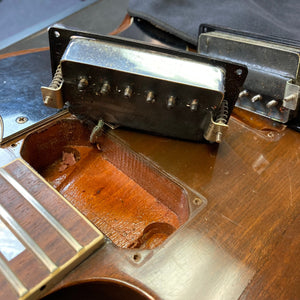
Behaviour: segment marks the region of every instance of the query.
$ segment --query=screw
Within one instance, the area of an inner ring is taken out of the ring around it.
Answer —
[[[167,103],[167,107],[168,109],[172,109],[175,105],[175,97],[174,96],[170,96],[168,99]]]
[[[60,33],[58,31],[54,31],[54,35],[57,39],[58,38],[60,37]]]
[[[221,143],[222,139],[222,135],[223,135],[221,131],[218,131],[216,135],[216,143]]]
[[[297,100],[297,94],[292,94],[288,96],[283,99],[287,102],[290,101],[294,101]]]
[[[249,94],[250,93],[246,90],[244,90],[240,92],[238,97],[240,98],[245,97],[247,97]]]
[[[258,94],[259,95],[255,95],[255,96],[251,98],[251,102],[254,103],[257,101],[261,101],[262,100],[262,96]]]
[[[195,99],[191,102],[190,107],[191,111],[197,111],[198,107],[198,101],[199,100]]]
[[[104,95],[108,94],[108,93],[110,90],[110,86],[108,82],[106,81],[105,81],[102,86],[100,92],[103,96]]]
[[[241,76],[243,72],[242,69],[237,69],[236,71],[235,69],[235,73],[237,76]]]
[[[132,95],[132,88],[129,86],[127,86],[124,91],[124,97],[126,98],[130,98]]]
[[[46,106],[50,104],[53,100],[50,96],[46,96],[44,99],[44,103]]]
[[[266,105],[267,108],[271,108],[277,106],[278,105],[278,101],[274,100],[270,100],[272,101],[269,101]]]
[[[146,98],[146,102],[149,103],[154,103],[155,102],[154,93],[151,91],[150,90],[147,94]]]
[[[28,120],[28,118],[24,116],[21,116],[17,118],[16,121],[18,124],[23,124],[27,122]]]
[[[79,82],[78,85],[78,90],[81,91],[85,89],[88,85],[88,81],[87,78],[83,77],[82,77]]]

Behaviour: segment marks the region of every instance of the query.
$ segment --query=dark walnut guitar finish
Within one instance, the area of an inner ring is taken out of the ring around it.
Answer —
[[[89,136],[83,124],[72,119],[76,124],[76,135],[69,134],[72,143],[66,143],[67,138],[58,123],[51,124],[14,143],[16,147],[8,145],[0,149],[0,161],[2,166],[21,156],[59,191],[109,238],[98,250],[64,277],[49,293],[45,299],[235,299],[300,299],[300,239],[299,235],[300,221],[299,213],[300,183],[300,136],[297,132],[236,109],[229,123],[229,131],[220,145],[194,143],[118,129],[109,132],[111,139],[104,138],[100,143],[101,151],[88,143]],[[145,160],[157,170],[164,170],[163,174],[141,169],[142,177],[131,171],[135,161],[138,166]],[[126,157],[132,164],[122,165],[122,159],[112,156],[127,152],[134,156]],[[18,165],[10,165],[11,172],[17,172]],[[182,191],[188,186],[188,194]],[[177,178],[175,183],[171,181],[173,177]],[[207,205],[202,206],[206,197]]]

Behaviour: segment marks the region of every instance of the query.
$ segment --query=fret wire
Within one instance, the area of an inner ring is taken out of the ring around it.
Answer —
[[[10,283],[13,288],[17,293],[19,297],[21,297],[25,295],[28,291],[27,289],[19,279],[9,267],[4,260],[0,257],[0,269],[3,274]]]
[[[0,203],[0,215],[3,220],[13,229],[18,236],[26,245],[40,260],[48,269],[51,272],[58,268],[46,254],[36,243],[28,234],[17,222],[6,210]]]
[[[16,190],[47,220],[74,249],[78,252],[83,248],[67,230],[48,212],[30,193],[15,179],[5,170],[2,168],[0,168],[0,175],[8,181],[14,188]]]

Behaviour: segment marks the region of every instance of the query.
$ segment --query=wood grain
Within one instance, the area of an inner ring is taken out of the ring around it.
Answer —
[[[95,146],[87,145],[87,141],[82,139],[84,131],[79,121],[70,119],[58,123],[40,132],[29,135],[22,148],[23,157],[35,166],[46,180],[50,183],[119,247],[132,248],[152,248],[160,244],[174,231],[188,219],[189,211],[187,197],[184,190],[140,157],[126,149],[124,145],[110,139],[104,134],[101,139],[100,152]],[[85,139],[90,135],[86,133]],[[38,161],[32,157],[39,158]]]

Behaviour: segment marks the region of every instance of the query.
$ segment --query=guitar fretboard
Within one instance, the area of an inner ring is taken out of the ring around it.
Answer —
[[[0,299],[20,299],[37,298],[47,291],[69,271],[100,246],[103,240],[103,235],[59,194],[22,160],[19,159],[0,169]]]

